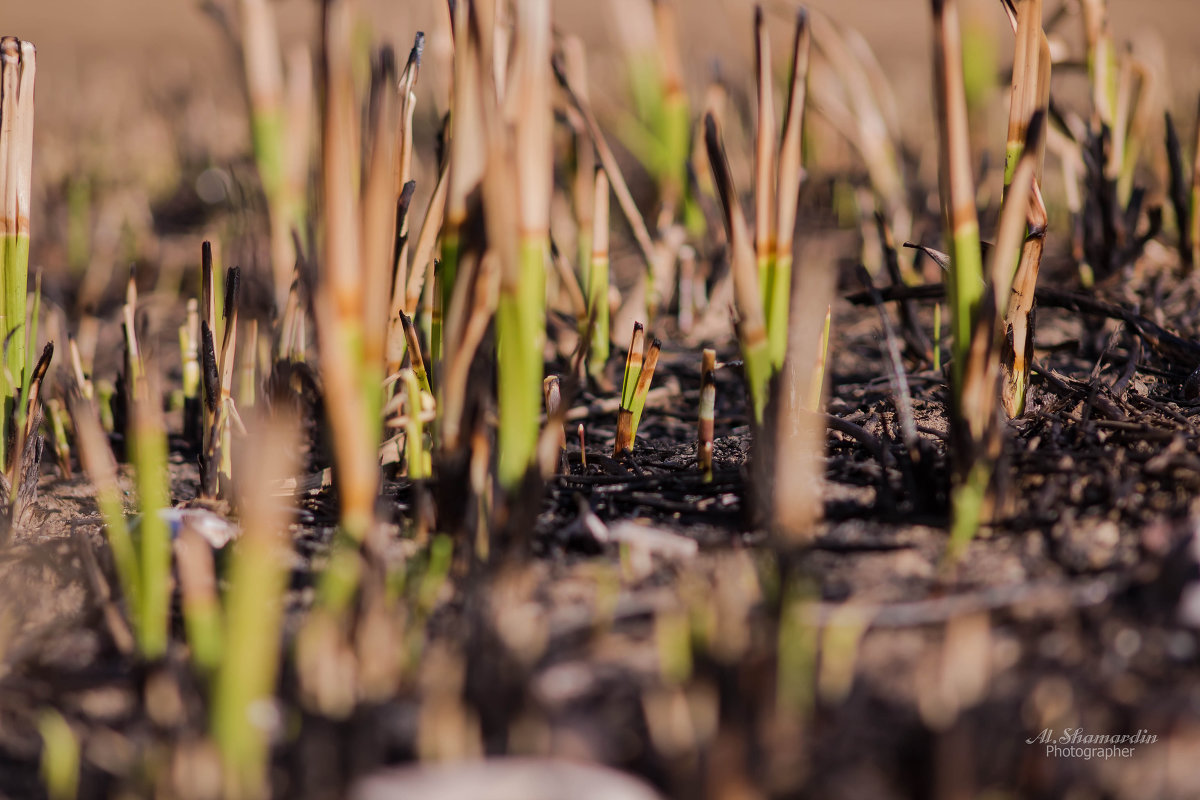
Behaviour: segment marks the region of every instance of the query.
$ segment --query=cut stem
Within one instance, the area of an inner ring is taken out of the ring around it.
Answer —
[[[26,362],[26,302],[30,236],[31,192],[36,51],[31,43],[10,36],[0,38],[0,340],[3,344],[3,367],[0,371],[0,469],[8,470],[11,455],[7,450],[16,413],[17,396],[23,385]]]
[[[716,356],[715,350],[705,348],[702,353],[697,450],[697,463],[706,480],[712,480],[712,459],[714,443],[716,388],[715,378]]]

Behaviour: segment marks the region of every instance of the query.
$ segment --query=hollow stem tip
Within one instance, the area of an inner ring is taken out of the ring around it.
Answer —
[[[715,378],[716,356],[715,350],[705,349],[702,354],[701,375],[698,428],[697,459],[699,469],[707,476],[711,476],[712,468],[713,443],[715,428],[715,409],[716,391]]]

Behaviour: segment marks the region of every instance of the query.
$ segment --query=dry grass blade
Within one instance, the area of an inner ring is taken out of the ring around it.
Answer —
[[[657,270],[657,261],[655,248],[644,219],[638,210],[614,155],[606,140],[598,123],[586,100],[577,89],[571,78],[559,63],[554,62],[555,73],[559,82],[565,90],[573,106],[583,119],[622,213],[630,227],[648,270],[652,276]]]
[[[379,53],[373,68],[369,106],[369,156],[362,199],[361,235],[363,283],[369,289],[363,293],[363,364],[368,368],[383,369],[390,297],[378,288],[388,285],[394,277],[395,247],[398,222],[403,223],[402,204],[404,184],[396,185],[401,157],[395,132],[402,124],[401,104],[396,89],[396,69],[392,49],[385,47]]]
[[[559,288],[562,294],[566,296],[567,307],[577,320],[587,320],[587,302],[575,270],[555,242],[551,238],[550,243],[550,260],[554,268]]]
[[[774,104],[774,93],[769,35],[762,8],[758,6],[755,11],[755,60],[758,108],[755,153],[755,248],[763,295],[768,297],[771,268],[770,264],[775,252],[775,219],[773,209],[775,199],[776,163],[776,126]]]
[[[908,207],[906,183],[892,133],[893,129],[888,111],[895,103],[885,79],[872,79],[868,71],[870,59],[863,58],[863,51],[868,52],[865,45],[853,46],[851,34],[842,31],[827,16],[814,11],[810,16],[814,42],[831,67],[841,87],[840,94],[830,81],[814,81],[813,90],[816,108],[830,118],[844,132],[863,158],[872,187],[878,196],[894,233],[901,240],[908,238],[912,230],[912,215]],[[907,261],[903,265],[906,270],[911,266]]]
[[[789,274],[800,186],[803,179],[802,146],[812,36],[806,13],[802,10],[797,16],[791,71],[791,81],[779,155],[776,242],[777,262],[780,272]]]
[[[395,282],[391,308],[393,320],[400,309],[414,314],[426,283],[434,268],[434,254],[444,218],[449,187],[449,158],[440,169],[437,182],[418,235],[406,283]],[[396,357],[397,364],[402,355]]]
[[[121,591],[131,616],[135,618],[140,605],[141,570],[133,541],[125,517],[123,500],[124,492],[118,480],[118,468],[107,437],[102,427],[95,405],[75,390],[68,395],[72,420],[75,424],[76,437],[81,465],[94,490],[105,525],[104,532],[110,547]]]
[[[226,294],[223,307],[225,316],[223,341],[220,354],[220,394],[221,402],[226,402],[232,397],[232,389],[237,336],[240,296],[240,267],[231,267],[228,271],[225,283]]]
[[[487,71],[481,52],[479,22],[473,4],[457,3],[453,8],[455,39],[452,107],[448,167],[448,184],[443,223],[441,229],[441,260],[436,265],[430,340],[431,366],[436,376],[446,343],[443,337],[442,319],[449,306],[460,266],[463,226],[467,219],[469,197],[483,181],[488,158],[489,143],[485,141],[485,118],[484,99],[489,96],[491,71]],[[410,282],[421,269],[417,264]]]
[[[1117,81],[1116,56],[1108,21],[1107,0],[1081,0],[1081,5],[1087,51],[1088,67],[1092,83],[1092,96],[1094,113],[1093,129],[1097,131],[1105,125],[1111,130],[1115,121],[1117,98]]]
[[[415,89],[419,74],[425,43],[425,36],[423,32],[417,32],[408,60],[399,80],[399,88],[401,107],[398,127],[396,129],[398,159],[395,166],[395,186],[397,193],[402,192],[405,185],[412,181],[413,119],[416,104]]]
[[[578,242],[577,253],[577,264],[586,286],[589,261],[591,255],[596,191],[594,187],[596,167],[596,153],[583,118],[577,109],[570,107],[567,111],[573,134],[573,176],[571,186],[571,196],[574,209]],[[571,83],[579,93],[584,102],[588,101],[588,77],[586,53],[582,42],[577,36],[567,36],[562,45],[565,72],[570,76]]]
[[[547,422],[547,427],[541,436],[539,444],[539,461],[543,478],[548,478],[562,470],[565,464],[566,429],[564,423],[565,411],[561,383],[558,376],[550,375],[545,378],[543,384],[544,403]]]
[[[951,327],[955,345],[955,357],[966,354],[974,325],[974,318],[983,290],[982,266],[979,245],[979,231],[962,71],[961,35],[955,0],[933,0],[935,23],[935,64],[937,111],[939,123],[941,196],[944,222],[952,245],[948,283],[952,314]],[[954,377],[955,387],[962,387],[961,374],[956,371]]]
[[[1027,127],[1034,112],[1040,109],[1045,113],[1048,103],[1051,56],[1048,41],[1042,27],[1042,0],[1019,0],[1017,11],[1016,39],[1012,83],[1012,94],[1008,124],[1005,171],[1005,187],[1009,185],[1018,160],[1021,156]],[[1045,139],[1042,137],[1036,173],[1037,179],[1041,179],[1041,163],[1044,159]]]
[[[779,154],[774,251],[770,272],[770,284],[764,293],[768,303],[766,311],[771,347],[772,367],[777,370],[781,368],[786,354],[788,321],[790,312],[793,243],[800,187],[804,174],[802,162],[802,144],[811,44],[811,35],[806,13],[802,10],[797,14],[788,99]]]
[[[730,244],[731,267],[738,320],[737,326],[756,423],[762,424],[770,375],[769,348],[761,293],[750,236],[734,184],[716,120],[709,113],[705,118],[705,138],[711,167],[725,214],[726,231]]]
[[[609,256],[609,185],[606,173],[602,168],[596,170],[593,180],[594,197],[591,202],[592,212],[592,230],[590,234],[590,249],[586,280],[588,325],[591,337],[588,359],[589,373],[597,380],[601,379],[610,354],[610,310],[609,291],[610,287]]]
[[[391,300],[388,309],[388,333],[386,343],[387,372],[391,374],[398,368],[403,352],[396,349],[401,346],[401,339],[396,334],[397,315],[400,310],[413,307],[405,303],[409,274],[410,206],[415,183],[412,178],[413,124],[416,103],[415,86],[419,73],[425,38],[423,32],[417,32],[407,63],[399,81],[400,109],[396,132],[395,189],[397,197]],[[438,202],[444,208],[444,193],[439,199],[436,186],[431,205]]]
[[[771,414],[774,426],[772,463],[762,465],[773,472],[771,506],[771,528],[785,547],[804,545],[815,535],[815,526],[824,513],[825,427],[823,415],[806,412],[820,408],[825,383],[823,357],[829,327],[813,325],[829,308],[836,282],[835,272],[815,263],[802,267],[796,261],[790,286],[790,324],[788,328],[787,349],[775,396],[777,407]],[[814,354],[818,354],[819,366],[814,369]]]
[[[622,382],[620,404],[622,408],[630,408],[644,359],[645,333],[643,324],[635,321],[631,337],[631,342],[627,353]]]
[[[715,378],[716,360],[716,350],[706,348],[702,352],[700,397],[699,402],[697,451],[697,466],[706,477],[711,480],[714,439],[716,388]]]
[[[459,447],[463,412],[467,399],[468,382],[473,361],[492,321],[498,305],[499,283],[499,263],[495,253],[489,252],[482,257],[471,281],[461,281],[452,300],[452,309],[456,315],[465,317],[457,342],[456,350],[447,359],[440,406],[442,447],[451,451]]]
[[[419,384],[424,391],[431,393],[431,388],[425,366],[420,343],[416,327],[411,318],[402,311],[399,314],[399,320],[401,325],[412,370]]]
[[[1021,304],[1021,296],[1014,286],[1015,273],[1010,266],[1017,261],[1025,242],[1029,204],[1033,197],[1036,183],[1037,152],[1036,143],[1041,139],[1045,118],[1038,110],[1027,127],[1021,155],[1012,172],[1011,182],[1005,197],[994,245],[989,251],[987,273],[993,286],[997,318],[1005,318],[1011,306]]]
[[[1006,187],[1011,182],[1018,162],[1031,144],[1036,148],[1033,154],[1033,183],[1027,202],[1027,219],[1030,235],[1024,244],[1013,285],[1013,296],[1009,302],[1007,293],[996,296],[998,307],[1006,306],[1005,317],[1006,332],[1001,359],[1004,365],[1002,400],[1006,413],[1011,417],[1019,416],[1024,412],[1032,355],[1032,312],[1034,295],[1044,247],[1044,236],[1048,219],[1040,188],[1044,161],[1046,137],[1040,135],[1041,119],[1049,110],[1051,54],[1042,23],[1042,0],[1021,0],[1017,4],[1017,23],[1014,68],[1006,161]],[[1034,117],[1039,117],[1038,131],[1032,131]]]
[[[377,421],[364,392],[378,391],[378,380],[368,387],[361,372],[363,353],[364,278],[361,259],[359,206],[354,177],[359,174],[358,153],[359,133],[352,67],[353,8],[347,0],[336,0],[325,5],[325,97],[322,177],[324,237],[321,264],[321,282],[314,298],[327,416],[333,435],[342,526],[349,537],[361,541],[372,524],[378,480],[377,447]]]

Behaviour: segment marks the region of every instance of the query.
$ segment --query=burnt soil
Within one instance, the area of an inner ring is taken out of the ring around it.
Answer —
[[[1196,607],[1195,494],[1200,482],[1199,404],[1188,380],[1197,362],[1153,333],[1156,318],[1188,342],[1199,333],[1200,281],[1175,277],[1172,253],[1154,245],[1134,270],[1080,297],[1103,301],[1080,314],[1062,291],[1039,304],[1037,364],[1026,416],[1007,424],[997,517],[954,566],[946,563],[946,378],[922,359],[904,359],[921,458],[904,446],[881,321],[847,273],[835,307],[828,413],[839,420],[828,433],[823,522],[811,547],[781,555],[752,520],[747,489],[750,437],[737,365],[719,369],[717,436],[712,481],[697,473],[693,440],[699,378],[693,350],[668,345],[633,456],[610,457],[616,416],[585,388],[573,405],[587,432],[587,467],[574,434],[568,437],[565,472],[549,482],[533,529],[504,568],[482,569],[455,561],[423,620],[422,652],[460,655],[458,694],[477,720],[486,753],[545,752],[597,760],[642,775],[672,797],[699,797],[703,789],[748,780],[770,795],[820,797],[953,797],[992,789],[1033,797],[1189,797],[1200,791],[1188,757],[1200,744],[1200,608]],[[142,665],[118,652],[105,616],[107,550],[88,486],[49,465],[33,508],[0,559],[8,629],[0,686],[0,792],[13,798],[38,794],[36,710],[51,704],[83,733],[85,798],[108,795],[141,747],[198,740],[204,730],[203,689],[177,652],[161,664]],[[279,797],[336,797],[359,774],[416,757],[430,687],[418,666],[397,697],[360,705],[348,719],[335,721],[304,714],[294,707],[295,676],[285,670],[281,693],[294,718],[274,760]],[[319,488],[297,493],[291,625],[303,614],[331,537],[336,498]],[[1129,759],[1050,759],[1026,740],[1046,729],[1158,735]],[[776,716],[777,641],[810,640],[807,684],[813,688],[797,717]],[[712,615],[705,629],[720,641],[696,641],[686,681],[668,673],[663,627],[699,609]],[[397,559],[424,552],[411,542],[414,503],[438,486],[414,487],[402,478],[387,481],[384,494]],[[528,654],[505,638],[496,603],[522,608],[544,640]],[[595,519],[611,529],[631,520],[665,533],[666,544],[642,547],[597,541]],[[173,483],[177,502],[194,496],[197,474],[182,440],[175,440]],[[798,626],[782,631],[781,575],[808,600]],[[1050,285],[1070,284],[1069,262],[1049,263]],[[927,327],[933,303],[920,299],[909,306]],[[892,329],[901,329],[895,302],[886,304]],[[700,721],[713,707],[720,709],[720,726]],[[176,699],[152,699],[166,684]],[[697,542],[694,553],[673,536]]]

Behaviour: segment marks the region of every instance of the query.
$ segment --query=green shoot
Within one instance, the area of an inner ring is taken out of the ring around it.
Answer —
[[[956,0],[933,0],[935,92],[939,125],[941,199],[947,238],[951,241],[951,262],[947,278],[952,342],[950,423],[952,431],[951,539],[957,549],[973,538],[984,518],[993,464],[980,454],[990,424],[987,401],[994,396],[994,387],[986,385],[986,363],[975,362],[982,372],[968,371],[972,355],[985,356],[993,334],[990,325],[981,324],[980,308],[984,290],[983,269],[964,86],[961,34]]]
[[[626,379],[623,386],[623,398],[627,397],[624,389],[628,388],[627,399],[624,399],[618,413],[618,423],[614,451],[614,455],[632,451],[643,411],[661,348],[661,343],[656,339],[643,349],[638,346],[645,337],[640,325],[635,326],[634,342],[627,360]]]
[[[550,9],[548,0],[525,0],[518,4],[515,67],[519,81],[512,88],[521,111],[515,130],[515,162],[519,206],[517,256],[502,264],[496,322],[499,397],[498,474],[501,485],[511,491],[520,484],[535,459],[542,397],[546,259],[549,252],[549,202],[553,179],[553,164],[550,57],[551,39]]]
[[[635,322],[626,359],[621,387],[621,407],[630,408],[632,404],[634,395],[644,360],[645,340],[644,326],[639,322]]]
[[[182,610],[186,635],[193,663],[204,673],[211,673],[220,665],[223,650],[221,610],[217,594],[217,584],[212,546],[198,533],[185,524],[174,543],[174,554],[179,583]]]
[[[247,450],[250,461],[240,472],[248,483],[242,518],[243,535],[236,544],[228,573],[229,587],[224,604],[224,650],[213,684],[211,730],[222,760],[225,797],[259,797],[265,795],[269,757],[269,730],[262,720],[274,694],[279,662],[284,599],[288,573],[286,565],[288,518],[282,507],[270,499],[272,483],[294,473],[287,454],[296,452],[295,428],[283,419],[263,420],[253,428],[264,431],[263,440]]]
[[[594,197],[592,205],[592,221],[590,263],[586,276],[587,298],[587,322],[591,327],[591,340],[588,353],[588,371],[597,381],[601,378],[610,354],[609,259],[609,190],[607,177],[603,169],[597,169],[594,176]]]
[[[169,637],[169,618],[171,594],[171,538],[167,522],[159,513],[170,506],[170,493],[167,466],[167,446],[164,421],[148,387],[144,383],[141,394],[135,401],[132,436],[133,456],[141,517],[138,530],[139,572],[142,584],[138,596],[140,607],[135,617],[135,630],[141,653],[148,658],[158,658],[166,653]]]
[[[3,345],[3,363],[0,369],[0,469],[7,469],[11,456],[7,450],[26,367],[26,295],[29,260],[36,50],[32,44],[10,36],[0,39],[0,341]]]
[[[45,709],[39,713],[37,725],[42,741],[42,748],[40,772],[47,796],[52,800],[74,800],[78,793],[81,764],[81,750],[79,741],[65,718],[57,710]]]

